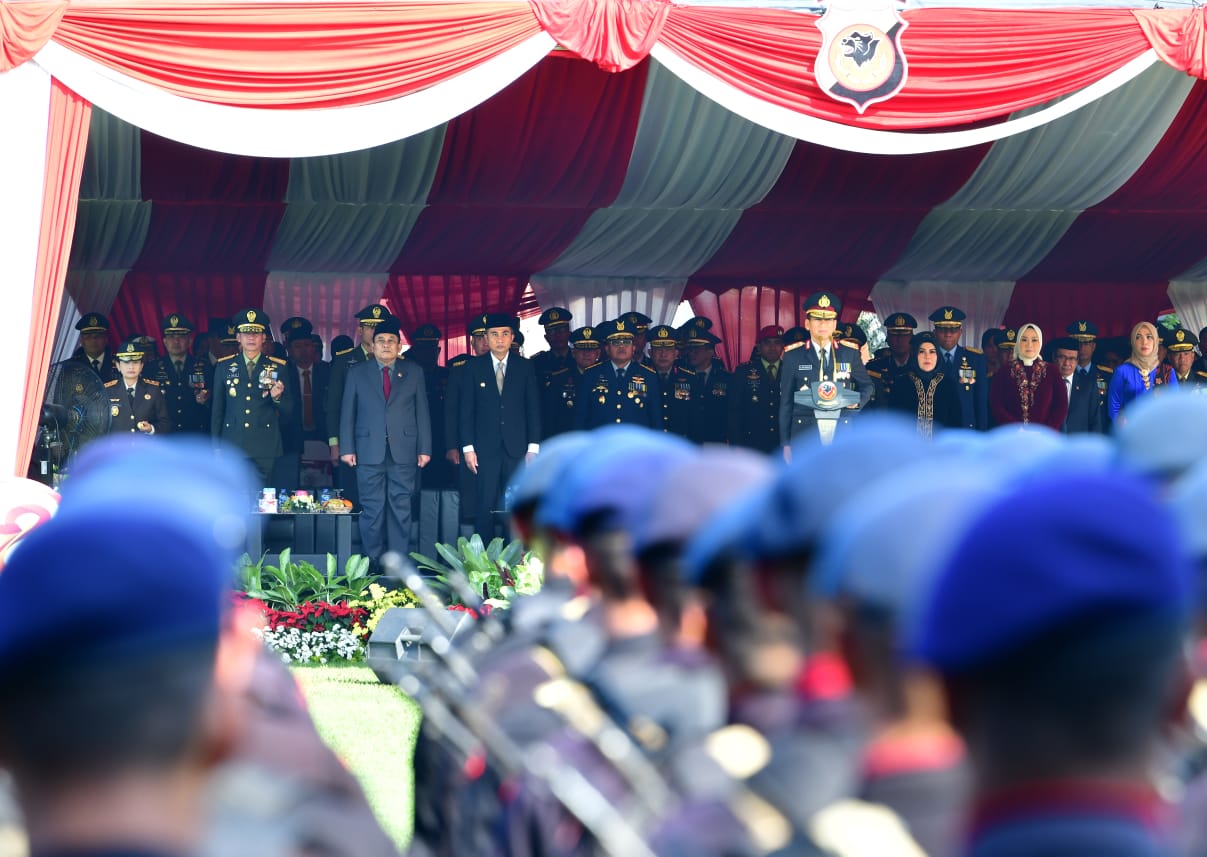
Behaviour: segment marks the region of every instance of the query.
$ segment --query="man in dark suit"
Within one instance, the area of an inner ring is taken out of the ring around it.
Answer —
[[[283,450],[281,424],[291,418],[296,402],[295,386],[286,376],[286,361],[263,354],[270,319],[261,310],[245,309],[232,318],[241,352],[218,360],[210,388],[213,394],[211,434],[240,448],[250,460],[264,485],[269,485],[275,462]]]
[[[1097,390],[1098,396],[1098,405],[1101,412],[1099,419],[1104,433],[1110,431],[1110,422],[1107,413],[1107,393],[1114,369],[1094,362],[1099,330],[1094,322],[1082,319],[1072,322],[1066,329],[1066,333],[1078,343],[1078,361],[1075,378],[1077,382]]]
[[[543,382],[557,370],[573,370],[574,363],[569,342],[571,314],[567,309],[560,307],[551,307],[539,316],[538,323],[543,326],[549,349],[535,354],[530,358],[539,379]]]
[[[939,347],[939,371],[956,381],[957,396],[960,403],[961,427],[982,431],[989,429],[988,393],[989,389],[987,362],[980,350],[959,345],[965,313],[954,306],[943,306],[929,315]]]
[[[104,385],[109,396],[111,420],[110,433],[163,434],[171,432],[172,425],[167,406],[156,382],[140,378],[144,365],[144,351],[131,339],[123,344],[115,356],[120,378],[108,382]]]
[[[838,425],[848,424],[853,416],[869,402],[874,390],[874,385],[856,349],[837,343],[833,339],[842,302],[837,296],[828,292],[816,292],[804,302],[805,324],[811,342],[785,356],[781,379],[780,402],[780,439],[786,460],[790,460],[790,447],[792,439],[801,435],[812,436],[816,434],[817,422],[813,408],[796,404],[793,394],[828,381],[859,393],[859,402],[842,412]]]
[[[907,372],[912,358],[911,340],[917,326],[917,321],[910,313],[898,312],[886,317],[885,328],[889,353],[871,360],[867,365],[869,375],[876,382],[876,391],[872,406],[882,410],[887,408],[894,381]]]
[[[545,439],[574,430],[576,414],[578,385],[584,373],[599,362],[600,346],[594,327],[582,327],[569,334],[570,353],[572,360],[570,368],[558,368],[543,378],[542,429]]]
[[[750,361],[735,368],[729,390],[729,443],[769,453],[781,447],[779,438],[780,376],[783,366],[784,332],[782,327],[771,325],[761,329],[758,336],[757,353]]]
[[[495,511],[504,509],[503,492],[515,469],[538,453],[541,434],[540,415],[540,386],[531,362],[513,353],[511,348],[518,319],[500,312],[485,315],[486,340],[490,352],[466,362],[459,382],[460,404],[459,411],[461,447],[466,467],[477,476],[475,530],[485,541],[493,537],[496,527]]]
[[[728,442],[728,428],[729,394],[732,381],[731,375],[722,367],[714,365],[714,350],[721,340],[701,325],[688,324],[681,332],[680,341],[688,368],[694,374],[692,397],[688,406],[687,437],[694,442],[724,444]]]
[[[456,469],[461,523],[465,535],[471,535],[473,523],[477,513],[477,477],[462,460],[460,446],[460,422],[461,384],[466,364],[473,358],[489,353],[486,336],[485,314],[480,314],[469,320],[466,325],[470,351],[456,356],[447,361],[448,383],[444,406],[445,410],[446,442],[445,458]]]
[[[379,304],[373,304],[365,307],[356,314],[359,325],[360,343],[349,350],[340,352],[333,357],[325,402],[326,429],[332,464],[335,469],[335,483],[345,492],[344,497],[359,506],[357,475],[343,464],[339,442],[343,393],[346,375],[352,366],[372,359],[373,337],[376,326],[392,316],[387,308]]]
[[[596,333],[605,344],[608,359],[584,373],[576,393],[576,429],[587,430],[613,424],[632,423],[660,431],[664,429],[661,386],[657,372],[637,362],[633,327],[631,322],[619,318],[599,326]]]
[[[689,433],[696,377],[693,371],[678,364],[679,352],[679,333],[663,324],[646,331],[650,360],[649,367],[658,377],[660,396],[661,430],[687,438]]]
[[[83,316],[74,327],[80,334],[80,346],[70,359],[88,366],[105,382],[116,380],[119,376],[113,360],[113,355],[108,345],[108,340],[110,325],[106,317],[98,313],[88,313]]]
[[[391,317],[375,325],[373,340],[374,359],[357,363],[347,373],[341,410],[339,435],[342,461],[356,472],[362,513],[360,527],[363,550],[372,560],[378,560],[387,549],[407,554],[410,547],[411,496],[418,489],[418,471],[430,461],[432,450],[431,424],[423,369],[416,361],[398,361],[401,340],[398,320]]]
[[[301,486],[301,459],[307,441],[320,441],[329,445],[325,412],[327,392],[330,380],[330,365],[317,360],[317,351],[313,342],[311,321],[295,316],[282,325],[288,355],[288,366],[285,373],[289,383],[295,385],[297,405],[290,420],[284,423],[282,429],[283,453],[277,462],[273,479],[275,485],[288,487]]]
[[[1066,390],[1069,406],[1065,421],[1061,427],[1061,433],[1102,433],[1104,428],[1103,415],[1098,392],[1091,380],[1077,372],[1078,342],[1071,337],[1063,337],[1052,342],[1054,361]]]
[[[174,431],[201,434],[208,434],[210,430],[210,404],[211,392],[207,387],[212,369],[207,357],[190,355],[190,338],[194,330],[192,323],[182,314],[172,313],[164,317],[161,326],[165,355],[144,371],[144,375],[157,381],[166,402]]]

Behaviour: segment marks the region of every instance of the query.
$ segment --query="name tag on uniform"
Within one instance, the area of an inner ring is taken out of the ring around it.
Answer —
[[[813,367],[811,364],[806,364],[797,366],[797,371],[812,371]]]

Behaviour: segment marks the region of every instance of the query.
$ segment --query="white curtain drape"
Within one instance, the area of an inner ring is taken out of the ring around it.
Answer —
[[[687,280],[683,278],[642,278],[638,277],[586,278],[567,276],[545,275],[539,283],[534,279],[531,285],[541,306],[564,306],[573,314],[575,327],[596,325],[630,311],[640,311],[651,318],[654,324],[665,324],[671,322],[680,303]]]
[[[378,302],[384,293],[388,278],[388,274],[291,272],[273,271],[267,275],[263,310],[278,323],[296,315],[307,318],[313,323],[315,331],[328,343],[338,334],[353,334],[356,328],[355,313],[367,305]]]
[[[66,276],[64,297],[53,347],[53,361],[57,362],[71,356],[78,344],[79,335],[74,326],[84,312],[98,312],[108,315],[128,271],[121,269],[95,270],[69,269]],[[110,348],[115,351],[120,343],[110,340]],[[159,331],[140,331],[155,336]]]
[[[662,307],[678,305],[687,278],[706,263],[729,237],[744,209],[759,202],[777,182],[796,141],[769,131],[724,110],[654,62],[648,71],[641,115],[624,184],[613,205],[593,213],[578,236],[550,267],[532,277],[533,288],[542,306],[551,305],[555,293],[566,306],[580,300],[584,317],[596,324],[621,303],[602,299],[620,288],[651,288],[655,292],[632,294],[633,307],[662,323]]]
[[[660,43],[655,43],[650,55],[692,87],[727,109],[757,124],[785,135],[834,148],[869,154],[899,155],[951,150],[993,141],[1034,129],[1073,113],[1127,83],[1159,60],[1154,50],[1146,51],[1116,71],[1064,99],[994,126],[956,131],[921,133],[881,131],[844,125],[801,114],[763,101],[740,90],[691,64]]]
[[[193,146],[236,154],[277,157],[303,157],[358,150],[384,144],[431,129],[463,113],[492,96],[534,66],[557,46],[555,40],[543,31],[507,51],[446,82],[401,98],[356,107],[291,110],[234,107],[195,101],[172,95],[50,42],[34,57],[34,62],[83,97],[133,125]]]
[[[916,231],[903,256],[871,292],[878,309],[884,301],[890,310],[914,311],[922,302],[905,296],[912,283],[952,283],[952,302],[969,314],[969,327],[980,331],[999,324],[1010,299],[1003,284],[1016,281],[1032,270],[1057,244],[1080,214],[1116,192],[1143,164],[1169,128],[1194,81],[1164,65],[1152,67],[1125,86],[1072,115],[1025,134],[997,141],[962,189],[927,215]],[[971,295],[982,289],[990,291],[984,301]],[[1000,305],[1000,314],[984,316],[980,312],[991,312]],[[940,304],[930,304],[922,318]]]
[[[1196,270],[1187,273],[1187,277],[1170,281],[1167,293],[1174,309],[1185,328],[1196,334],[1207,325],[1207,263],[1201,263]],[[1200,348],[1207,347],[1201,343]]]

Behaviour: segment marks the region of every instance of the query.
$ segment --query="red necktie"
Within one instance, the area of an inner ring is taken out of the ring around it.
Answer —
[[[383,389],[385,397],[388,401],[391,391],[391,382],[389,372],[390,372],[389,367],[382,367],[383,381]]]

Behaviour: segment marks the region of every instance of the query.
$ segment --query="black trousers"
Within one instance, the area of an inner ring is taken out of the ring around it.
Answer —
[[[487,456],[479,453],[476,497],[475,530],[487,544],[497,533],[505,536],[504,492],[509,481],[516,468],[523,463],[523,457],[513,457],[504,452]]]

